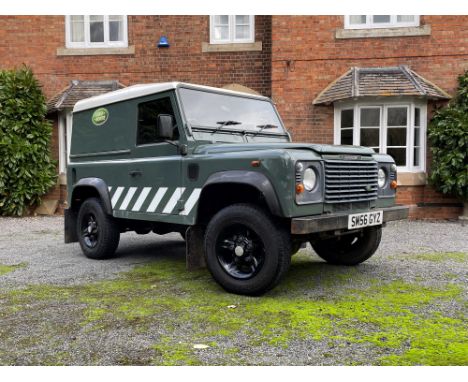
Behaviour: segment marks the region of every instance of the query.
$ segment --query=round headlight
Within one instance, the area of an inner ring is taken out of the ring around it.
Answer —
[[[381,167],[378,171],[378,184],[379,188],[383,188],[385,186],[386,182],[386,174],[385,172]]]
[[[311,191],[315,188],[317,181],[317,177],[315,172],[312,168],[308,167],[304,172],[303,177],[303,184],[305,188],[307,191]]]

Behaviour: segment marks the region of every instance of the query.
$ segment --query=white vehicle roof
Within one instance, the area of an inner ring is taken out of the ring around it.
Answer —
[[[219,88],[212,87],[179,82],[167,82],[165,83],[160,83],[142,84],[134,85],[121,89],[81,100],[76,103],[73,110],[74,113],[103,106],[114,103],[162,92],[175,89],[179,87],[184,87],[199,90],[209,91],[224,94],[241,96],[263,100],[270,100],[267,97]]]

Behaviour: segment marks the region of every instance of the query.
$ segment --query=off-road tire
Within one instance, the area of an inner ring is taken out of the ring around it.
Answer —
[[[249,204],[235,204],[221,210],[213,216],[206,229],[204,244],[204,250],[207,267],[215,280],[228,292],[246,295],[261,295],[276,286],[289,268],[291,257],[291,240],[288,231],[278,223],[266,212],[257,206]],[[256,238],[257,248],[256,253],[262,253],[263,261],[256,274],[246,279],[239,279],[228,273],[221,263],[219,256],[219,242],[222,237],[223,233],[242,225]]]
[[[359,231],[355,234],[344,235],[340,238],[329,239],[311,243],[312,247],[319,257],[320,257],[330,264],[351,266],[359,264],[370,258],[376,251],[381,241],[382,229],[381,227],[369,227],[362,230],[363,236]]]
[[[113,257],[118,246],[120,237],[120,233],[118,226],[113,217],[105,213],[104,209],[99,198],[88,198],[81,205],[78,213],[77,222],[77,234],[81,248],[86,257],[93,259],[107,259]],[[89,219],[90,215],[94,217],[97,225],[98,235],[96,236],[95,245],[91,246],[86,242],[86,238],[84,235],[84,231],[87,224],[89,224]]]

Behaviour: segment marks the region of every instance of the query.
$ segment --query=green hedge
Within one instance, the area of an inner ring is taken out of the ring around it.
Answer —
[[[459,77],[459,85],[456,97],[445,107],[437,111],[431,121],[428,131],[428,137],[431,144],[432,158],[430,181],[438,190],[445,194],[449,194],[460,198],[464,201],[468,201],[468,70],[464,74]]]
[[[0,71],[0,215],[22,215],[29,212],[30,208],[40,203],[41,196],[45,194],[56,182],[56,163],[51,159],[49,143],[51,139],[52,129],[51,124],[45,119],[46,109],[45,99],[38,82],[29,68],[24,67],[17,70],[6,70]]]

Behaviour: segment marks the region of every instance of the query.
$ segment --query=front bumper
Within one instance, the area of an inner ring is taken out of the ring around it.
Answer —
[[[349,213],[345,213],[343,214],[322,215],[316,216],[310,216],[295,218],[291,219],[291,234],[307,234],[330,231],[336,230],[347,229],[348,225],[348,219]],[[394,206],[396,207],[382,208],[378,208],[378,210],[383,210],[383,222],[407,219],[409,208],[404,206]]]

